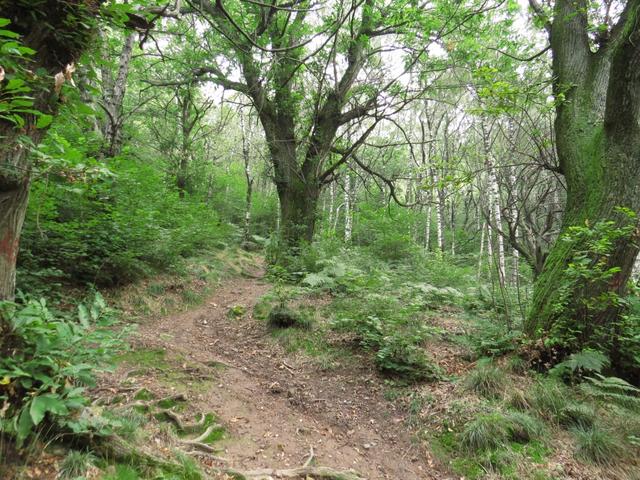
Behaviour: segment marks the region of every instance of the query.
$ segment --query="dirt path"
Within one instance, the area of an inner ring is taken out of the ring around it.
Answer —
[[[452,478],[434,470],[427,452],[422,445],[412,440],[401,413],[395,410],[393,404],[383,399],[383,383],[365,363],[323,371],[316,364],[296,355],[288,355],[278,343],[274,342],[264,325],[252,317],[253,308],[260,297],[269,290],[270,286],[259,278],[239,278],[226,281],[203,306],[185,313],[152,320],[140,326],[138,334],[141,346],[165,350],[167,356],[176,355],[198,364],[211,365],[216,361],[225,364],[226,368],[216,369],[214,383],[205,389],[195,389],[189,395],[190,405],[202,412],[215,411],[228,431],[228,438],[222,441],[223,455],[237,469],[300,467],[313,447],[316,464],[341,469],[354,469],[369,479],[392,479],[403,480]],[[241,319],[228,316],[229,307],[243,305],[247,312]]]

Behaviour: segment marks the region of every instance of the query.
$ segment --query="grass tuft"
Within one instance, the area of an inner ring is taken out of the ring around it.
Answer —
[[[526,413],[520,412],[509,412],[506,416],[508,423],[508,429],[511,440],[522,443],[525,443],[542,436],[545,430],[544,424],[537,418]]]
[[[530,392],[530,397],[529,402],[534,410],[542,417],[550,421],[558,421],[562,412],[571,400],[570,391],[565,385],[552,378],[546,378],[538,381],[533,387]]]
[[[624,450],[624,446],[620,440],[614,433],[595,424],[588,428],[578,427],[572,430],[576,443],[576,457],[585,461],[605,466],[612,466],[618,463],[621,456]]]
[[[94,463],[96,461],[96,457],[92,453],[72,450],[68,453],[62,462],[60,467],[59,478],[62,479],[75,479],[83,476]]]
[[[592,428],[596,420],[596,412],[594,408],[585,404],[579,403],[570,403],[563,408],[559,416],[559,421],[561,425],[568,427],[577,427],[587,429]]]
[[[510,436],[509,427],[507,419],[499,413],[494,413],[481,415],[476,418],[467,424],[462,433],[461,442],[464,448],[471,453],[493,449],[500,447],[506,444]]]
[[[521,411],[526,411],[531,409],[530,399],[524,391],[519,389],[514,389],[511,393],[506,403],[510,407],[516,410]]]
[[[465,380],[465,387],[469,390],[486,398],[495,399],[501,397],[508,383],[508,379],[504,371],[503,371],[488,361],[479,361],[477,367],[469,374]]]

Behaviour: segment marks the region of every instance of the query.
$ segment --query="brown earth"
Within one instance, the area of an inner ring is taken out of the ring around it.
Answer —
[[[197,374],[192,381],[193,389],[186,391],[190,409],[194,412],[215,412],[228,432],[225,439],[216,445],[227,462],[214,464],[219,467],[231,466],[236,469],[249,470],[265,467],[283,469],[301,466],[312,451],[315,464],[342,470],[352,469],[368,479],[401,479],[406,480],[455,478],[439,471],[424,444],[414,440],[404,421],[404,413],[383,397],[384,383],[371,368],[370,362],[349,362],[326,370],[304,355],[290,354],[273,338],[264,323],[252,316],[253,307],[271,287],[260,279],[262,272],[255,272],[250,278],[237,278],[226,281],[203,306],[184,313],[148,320],[141,324],[137,334],[136,347],[163,350],[169,358],[179,358],[185,365],[199,365],[211,373],[211,365],[224,365],[213,373]],[[165,386],[155,382],[153,375],[134,379],[136,383],[159,395],[170,393]],[[229,315],[230,307],[241,305],[246,313],[240,317]]]

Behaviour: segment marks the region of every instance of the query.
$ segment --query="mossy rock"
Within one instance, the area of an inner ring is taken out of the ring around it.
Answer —
[[[272,328],[282,329],[283,328],[309,328],[311,323],[308,318],[286,306],[277,306],[272,308],[267,317],[268,325]]]

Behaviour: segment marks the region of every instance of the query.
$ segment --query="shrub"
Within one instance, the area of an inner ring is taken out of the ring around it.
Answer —
[[[78,414],[87,403],[84,391],[85,387],[94,385],[96,372],[107,367],[112,354],[122,347],[121,339],[110,327],[114,320],[100,295],[96,294],[89,308],[80,304],[76,318],[60,314],[54,314],[48,309],[45,300],[30,300],[23,305],[7,302],[0,302],[0,314],[5,316],[5,331],[0,341],[0,400],[4,405],[0,426],[2,431],[12,436],[21,444],[45,423],[54,426],[53,430],[71,431],[77,433],[108,433],[109,425],[102,417]]]
[[[465,388],[487,398],[499,398],[503,393],[508,383],[507,377],[504,371],[494,365],[489,361],[483,360],[479,361],[477,367],[465,378]]]
[[[430,359],[422,348],[408,341],[401,335],[394,335],[385,338],[382,347],[376,352],[376,365],[379,371],[383,373],[395,376],[413,382],[428,380],[435,380],[442,377],[441,369]]]
[[[624,451],[624,447],[615,434],[595,424],[590,427],[577,427],[572,432],[576,442],[576,456],[581,459],[598,464],[608,466],[616,464]]]
[[[468,341],[470,348],[478,355],[492,357],[501,356],[512,352],[517,349],[520,344],[522,334],[520,331],[507,328],[507,326],[501,323],[479,319],[476,327],[469,336]]]

